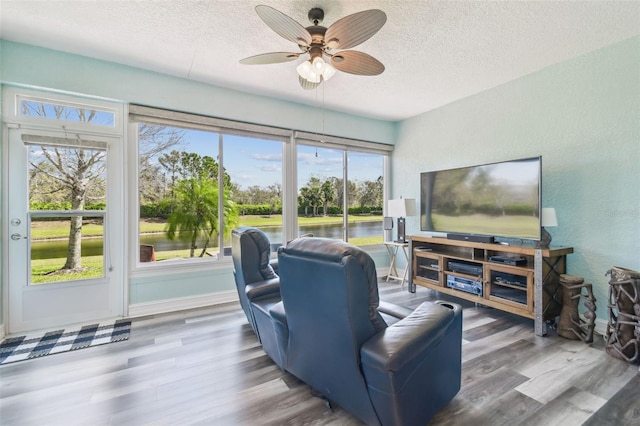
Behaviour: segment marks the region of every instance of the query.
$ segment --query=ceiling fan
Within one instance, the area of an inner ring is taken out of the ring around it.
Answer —
[[[307,13],[312,25],[305,28],[293,19],[271,7],[259,4],[255,9],[260,18],[273,30],[282,37],[297,44],[302,52],[276,52],[260,54],[242,59],[239,63],[249,65],[260,65],[293,61],[302,55],[309,54],[309,59],[298,65],[299,83],[305,90],[314,89],[323,81],[327,80],[335,73],[335,69],[355,75],[379,75],[385,70],[384,65],[374,57],[362,52],[351,50],[332,51],[339,49],[349,49],[362,43],[374,35],[386,23],[386,14],[380,10],[374,9],[352,14],[340,19],[327,28],[320,25],[324,17],[324,11],[319,8],[313,8]],[[324,58],[330,58],[331,65],[325,62]]]

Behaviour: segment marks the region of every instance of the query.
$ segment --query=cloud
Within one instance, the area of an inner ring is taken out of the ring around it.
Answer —
[[[253,154],[250,156],[254,159],[264,161],[277,162],[281,162],[282,160],[282,154],[280,153],[278,154]]]
[[[282,170],[281,166],[280,165],[272,164],[268,164],[259,167],[260,170],[266,172],[278,172]]]
[[[318,155],[316,158],[315,154],[305,153],[298,153],[298,160],[303,162],[309,165],[341,165],[343,160],[341,156],[339,157],[328,157],[325,155]]]

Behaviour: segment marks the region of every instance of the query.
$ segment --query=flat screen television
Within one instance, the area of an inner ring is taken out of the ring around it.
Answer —
[[[421,173],[421,209],[420,214],[421,230],[426,231],[459,234],[539,240],[541,232],[540,210],[541,212],[541,157],[521,159],[445,170],[431,171]]]

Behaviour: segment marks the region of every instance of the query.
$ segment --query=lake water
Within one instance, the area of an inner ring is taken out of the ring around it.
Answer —
[[[62,258],[66,257],[68,244],[66,240],[48,240],[44,241],[31,241],[31,259],[37,259]],[[189,248],[189,243],[181,240],[168,240],[164,233],[142,235],[139,243],[153,245],[156,251],[180,250]],[[310,233],[317,237],[341,239],[343,235],[342,224],[333,224],[319,225],[305,225],[299,227],[299,235]],[[361,238],[382,235],[382,220],[366,222],[349,223],[349,238]],[[82,256],[88,256],[103,255],[102,238],[89,238],[82,241]],[[282,227],[270,227],[262,229],[272,243],[282,242]],[[215,241],[213,247],[217,247],[217,241]]]

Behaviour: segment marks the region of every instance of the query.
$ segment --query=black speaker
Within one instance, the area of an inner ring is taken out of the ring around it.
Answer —
[[[383,230],[389,230],[393,229],[393,218],[391,217],[383,217]]]
[[[407,242],[405,237],[405,218],[401,216],[398,220],[397,229],[398,227],[398,237],[397,242],[399,242],[403,243]]]
[[[447,239],[465,241],[482,243],[493,244],[494,242],[494,237],[490,236],[470,234],[465,234],[447,233]]]

